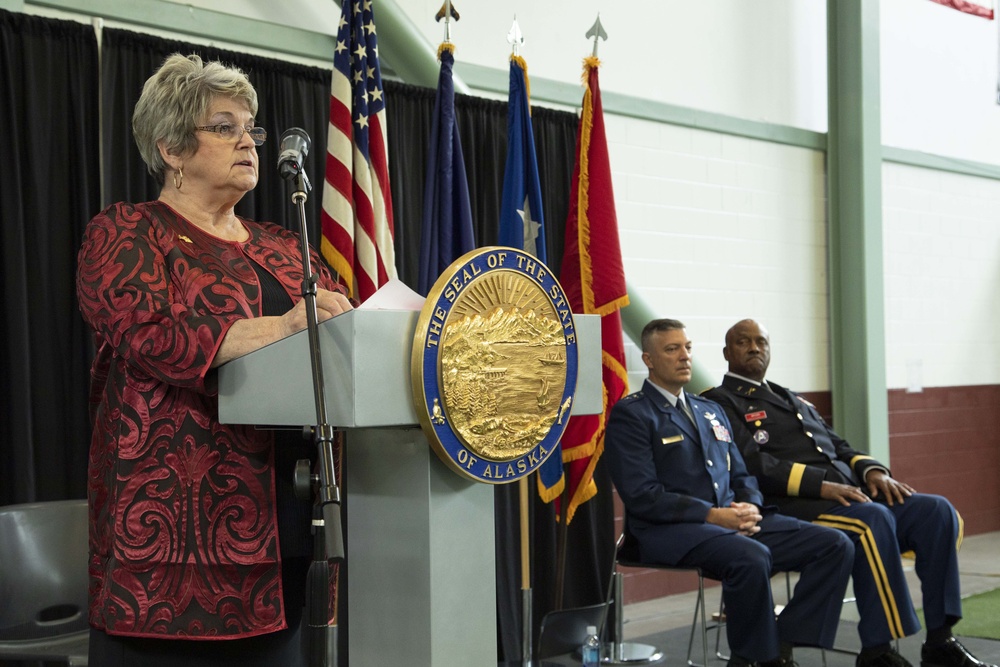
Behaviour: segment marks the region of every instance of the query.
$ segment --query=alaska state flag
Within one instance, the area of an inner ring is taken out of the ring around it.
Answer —
[[[521,56],[512,56],[510,61],[508,115],[508,143],[499,226],[499,244],[522,249],[546,263],[544,224],[541,192],[529,105],[527,65]]]
[[[522,57],[514,55],[510,58],[508,113],[508,142],[499,225],[499,245],[522,249],[538,258],[543,263],[547,263],[541,190],[530,113],[528,76],[526,63]],[[563,472],[561,451],[558,445],[539,469],[538,482],[540,497],[548,503],[563,491]]]

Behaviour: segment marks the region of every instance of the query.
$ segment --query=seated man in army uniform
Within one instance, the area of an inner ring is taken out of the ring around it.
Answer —
[[[952,626],[962,617],[957,552],[962,536],[961,520],[952,505],[942,496],[918,493],[906,483],[893,479],[887,467],[861,451],[855,450],[826,424],[813,405],[794,392],[764,379],[770,360],[769,333],[754,320],[742,320],[727,331],[724,353],[729,369],[721,385],[702,394],[724,407],[750,472],[757,477],[766,502],[795,517],[844,531],[855,543],[853,580],[860,616],[859,633],[862,644],[857,667],[910,667],[910,663],[892,648],[892,640],[917,633],[920,627],[904,576],[900,552],[916,552],[916,572],[922,583],[924,614],[928,629],[921,655],[921,667],[993,667],[976,659],[952,636]]]

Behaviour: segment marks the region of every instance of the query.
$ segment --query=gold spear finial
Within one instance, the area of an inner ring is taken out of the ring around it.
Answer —
[[[451,20],[454,19],[456,21],[460,20],[460,16],[453,4],[450,0],[446,0],[435,16],[436,21],[440,22],[443,18],[445,22],[445,31],[444,42],[451,43]]]

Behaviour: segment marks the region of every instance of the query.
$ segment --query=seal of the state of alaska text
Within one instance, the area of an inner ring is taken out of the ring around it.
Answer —
[[[411,371],[416,411],[432,447],[447,465],[460,474],[488,484],[514,482],[536,470],[556,448],[568,421],[576,387],[578,362],[577,339],[571,308],[557,279],[545,265],[523,251],[505,247],[487,247],[471,251],[454,262],[436,281],[420,314],[414,336]]]

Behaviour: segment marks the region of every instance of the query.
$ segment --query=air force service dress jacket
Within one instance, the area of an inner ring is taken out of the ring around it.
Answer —
[[[719,405],[705,398],[684,394],[694,415],[694,425],[679,407],[672,407],[661,392],[647,380],[641,390],[622,399],[613,408],[606,433],[606,451],[613,481],[625,506],[630,532],[637,538],[643,561],[675,564],[697,545],[717,535],[737,532],[705,521],[710,509],[727,507],[733,502],[747,502],[761,506],[764,500],[754,478],[749,474],[733,438],[729,421]],[[798,521],[774,514],[762,529],[778,531],[799,529]]]

